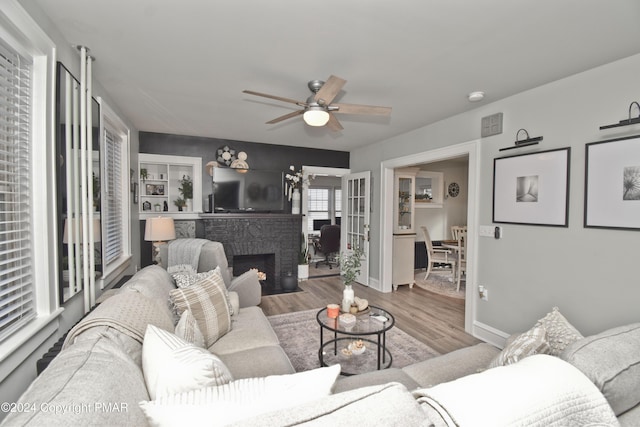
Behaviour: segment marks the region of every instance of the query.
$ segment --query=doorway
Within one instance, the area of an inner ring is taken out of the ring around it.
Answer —
[[[325,254],[319,251],[320,228],[324,225],[340,225],[342,214],[342,177],[350,173],[350,169],[310,166],[303,166],[303,188],[301,202],[303,218],[302,223],[302,232],[306,239],[310,257],[309,268],[309,278],[326,277],[340,274],[340,269],[335,260],[336,254]]]
[[[392,258],[393,237],[394,169],[443,161],[466,156],[468,157],[467,204],[467,223],[468,231],[466,289],[465,296],[465,330],[471,333],[475,318],[476,294],[475,290],[476,286],[476,232],[478,225],[478,214],[479,148],[480,140],[469,142],[415,154],[381,162],[381,182],[380,251],[380,287],[383,292],[392,292]]]

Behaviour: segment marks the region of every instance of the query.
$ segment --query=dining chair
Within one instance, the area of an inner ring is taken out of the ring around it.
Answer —
[[[465,280],[466,282],[466,256],[467,234],[466,230],[459,233],[458,236],[457,262],[457,291],[461,290],[460,289],[460,284],[462,273],[465,273]]]
[[[425,226],[421,226],[424,237],[428,260],[427,265],[427,270],[424,279],[425,281],[432,270],[434,264],[442,264],[449,265],[451,268],[452,277],[451,281],[453,281],[456,270],[456,263],[455,256],[453,256],[451,250],[447,249],[434,247],[428,231]]]
[[[451,226],[451,229],[452,239],[458,241],[459,239],[459,235],[461,232],[465,232],[467,231],[467,227],[466,225],[464,226]]]

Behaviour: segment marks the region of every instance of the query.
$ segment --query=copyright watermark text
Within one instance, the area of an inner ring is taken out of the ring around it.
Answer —
[[[13,413],[42,412],[58,414],[71,414],[94,413],[119,412],[128,412],[128,403],[124,402],[108,402],[80,403],[77,404],[73,403],[64,404],[60,403],[50,403],[46,402],[38,403],[16,402],[2,402],[0,405],[0,411],[4,413]]]

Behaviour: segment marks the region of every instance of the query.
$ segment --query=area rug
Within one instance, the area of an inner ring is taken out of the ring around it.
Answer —
[[[298,312],[269,316],[268,319],[280,341],[281,345],[297,372],[306,371],[320,367],[318,356],[318,351],[320,343],[320,327],[316,319],[316,315],[319,309],[313,309]],[[393,357],[392,367],[400,368],[439,355],[438,352],[394,326],[386,333],[387,346]],[[345,356],[345,363],[358,362],[357,356]],[[327,340],[330,332],[325,330],[325,341]]]
[[[450,271],[432,271],[427,278],[427,280],[424,280],[426,270],[415,270],[414,275],[415,285],[423,289],[442,295],[459,299],[465,299],[466,283],[464,279],[461,282],[459,291],[456,290],[457,285],[456,281],[452,281],[452,276]]]

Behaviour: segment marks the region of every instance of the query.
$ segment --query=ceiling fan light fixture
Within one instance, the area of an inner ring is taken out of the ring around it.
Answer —
[[[329,120],[329,113],[320,107],[310,107],[304,112],[303,117],[304,121],[309,125],[318,127],[326,125]]]

